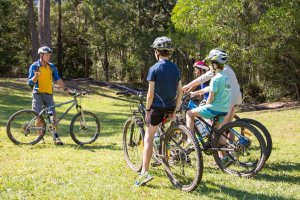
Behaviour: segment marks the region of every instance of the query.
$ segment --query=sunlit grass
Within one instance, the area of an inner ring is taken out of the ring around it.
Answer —
[[[69,123],[76,111],[72,109],[59,126],[59,132],[63,141],[66,145],[57,147],[53,145],[51,135],[45,135],[46,144],[39,144],[32,146],[16,146],[6,137],[5,125],[9,116],[18,110],[31,108],[31,98],[30,89],[24,82],[13,79],[0,79],[0,199],[197,199],[300,199],[300,159],[299,154],[300,148],[299,144],[300,138],[300,109],[277,111],[238,113],[242,117],[253,118],[262,122],[269,130],[273,139],[273,151],[271,156],[264,168],[255,178],[246,179],[224,174],[214,165],[212,156],[204,155],[204,173],[202,182],[198,189],[192,193],[186,193],[174,188],[167,178],[162,167],[152,168],[151,172],[156,177],[146,187],[136,188],[133,184],[136,174],[127,167],[123,154],[122,145],[122,131],[123,125],[130,112],[128,99],[123,98],[119,99],[114,93],[117,91],[104,87],[82,85],[91,90],[90,94],[83,98],[83,107],[97,115],[101,123],[101,134],[97,141],[93,144],[81,147],[75,144],[69,135]],[[56,92],[55,99],[56,103],[67,101],[72,97]],[[58,114],[62,113],[68,106],[57,109]]]

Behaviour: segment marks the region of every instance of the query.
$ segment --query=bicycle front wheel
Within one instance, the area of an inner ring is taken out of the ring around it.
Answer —
[[[143,149],[144,145],[143,141],[144,135],[144,124],[142,118],[137,117],[133,119],[131,118],[126,121],[123,130],[123,147],[125,159],[127,163],[127,164],[133,171],[140,172],[142,168],[143,156]]]
[[[189,129],[182,125],[173,125],[168,129],[163,142],[163,153],[164,157],[163,161],[167,175],[171,182],[175,187],[179,188],[184,191],[190,192],[197,188],[202,178],[203,170],[203,162],[202,153],[197,140],[194,135]]]
[[[266,146],[263,138],[257,129],[253,126],[248,123],[241,121],[236,121],[225,124],[214,136],[213,145],[214,153],[213,151],[214,158],[216,162],[220,169],[229,174],[233,174],[239,176],[248,178],[253,176],[257,174],[262,168],[265,162],[266,158]]]
[[[100,124],[99,120],[95,114],[91,112],[86,111],[82,111],[75,115],[72,120],[70,126],[70,134],[74,142],[80,145],[89,144],[95,142],[98,137],[100,133]]]
[[[38,115],[39,114],[32,110],[22,110],[13,114],[9,119],[6,126],[7,135],[10,140],[15,144],[20,145],[25,144],[29,145],[33,145],[39,142],[43,137],[46,131],[46,124],[42,116],[38,116]]]

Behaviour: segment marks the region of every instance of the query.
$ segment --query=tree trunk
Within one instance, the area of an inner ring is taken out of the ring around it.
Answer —
[[[50,21],[50,0],[44,0],[44,44],[47,46],[51,47],[51,38]]]
[[[61,0],[58,0],[58,22],[57,39],[57,64],[58,70],[61,74],[62,75],[64,71],[64,69],[62,63],[62,17],[61,4]]]
[[[105,74],[105,78],[108,83],[109,81],[109,71],[108,73],[109,68],[108,55],[108,44],[106,36],[106,32],[104,29],[103,34],[104,48],[104,52],[103,67]]]
[[[44,44],[44,13],[43,8],[44,10],[44,4],[43,0],[39,0],[38,9],[38,22],[39,38],[39,42],[40,46],[43,46]]]
[[[35,24],[34,13],[33,0],[23,0],[23,1],[27,6],[28,10],[28,14],[29,20],[31,41],[32,49],[32,58],[33,60],[37,60],[38,59],[38,55],[37,53],[39,44],[38,43],[37,34]]]
[[[46,46],[44,45],[51,47],[51,41],[50,22],[50,0],[39,0],[38,12],[39,12],[38,16],[39,20],[38,19],[39,25],[39,36],[40,46]]]
[[[294,84],[297,98],[297,101],[300,102],[300,98],[299,89],[297,85],[297,83]]]

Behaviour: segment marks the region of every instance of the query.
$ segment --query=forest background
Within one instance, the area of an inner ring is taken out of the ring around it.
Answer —
[[[37,59],[37,50],[39,46],[47,45],[54,49],[52,60],[56,65],[63,79],[88,78],[112,82],[140,83],[144,84],[148,69],[155,63],[153,51],[150,46],[156,37],[165,35],[171,38],[176,48],[171,59],[179,66],[184,84],[193,79],[193,62],[205,58],[212,48],[222,48],[230,55],[229,63],[235,71],[242,89],[243,95],[252,97],[251,101],[259,102],[285,100],[295,100],[300,101],[300,1],[296,0],[182,0],[43,0],[36,1],[30,0],[0,0],[0,77],[27,77],[30,64]]]

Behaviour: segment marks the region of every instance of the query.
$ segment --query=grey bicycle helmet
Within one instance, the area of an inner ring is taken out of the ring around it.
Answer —
[[[155,40],[151,46],[152,47],[159,50],[165,50],[172,51],[173,49],[173,47],[171,39],[167,37],[163,36],[164,37],[159,37],[155,39]]]
[[[217,62],[221,64],[225,64],[228,60],[228,56],[226,52],[224,50],[218,49],[215,49],[211,50],[208,57],[204,59],[207,61],[212,61]]]
[[[43,46],[38,49],[38,54],[44,53],[42,54],[47,53],[49,53],[47,54],[52,53],[52,49],[47,46]]]

